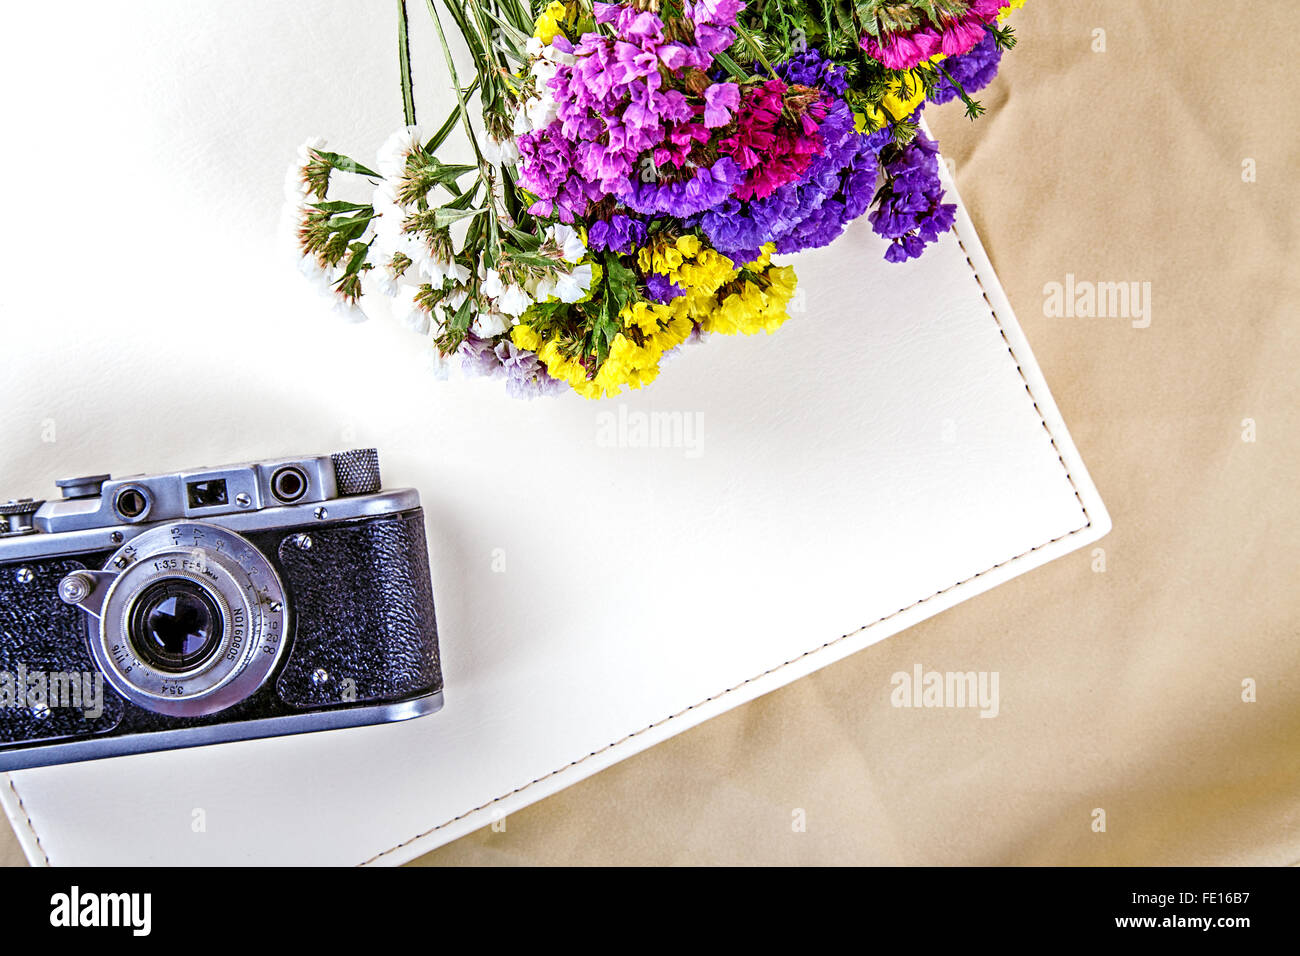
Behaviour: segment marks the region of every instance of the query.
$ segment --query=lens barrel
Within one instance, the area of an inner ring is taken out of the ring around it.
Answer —
[[[202,585],[183,578],[166,578],[147,585],[133,601],[128,627],[131,643],[137,654],[149,665],[161,671],[181,674],[199,667],[214,653],[221,642],[225,626],[218,604]]]

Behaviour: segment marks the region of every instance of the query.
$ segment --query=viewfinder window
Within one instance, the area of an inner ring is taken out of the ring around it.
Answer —
[[[190,508],[195,509],[224,505],[228,504],[227,485],[225,479],[191,481],[187,485],[188,503]]]

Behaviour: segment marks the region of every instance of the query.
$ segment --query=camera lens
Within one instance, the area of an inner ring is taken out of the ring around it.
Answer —
[[[89,650],[106,681],[127,700],[151,712],[180,717],[198,717],[219,712],[250,698],[267,684],[289,644],[292,633],[288,598],[274,565],[257,545],[226,528],[201,521],[159,523],[131,540],[106,560],[103,573],[107,583],[100,614],[87,620]]]
[[[186,579],[170,578],[157,581],[143,590],[135,600],[130,619],[130,636],[136,651],[143,661],[161,671],[179,673],[191,670],[206,661],[221,642],[223,627],[221,614],[216,603],[202,586]]]

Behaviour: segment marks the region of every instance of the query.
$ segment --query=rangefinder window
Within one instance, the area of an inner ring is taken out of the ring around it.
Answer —
[[[192,481],[187,484],[187,491],[189,507],[195,509],[228,504],[227,484],[224,479]]]
[[[307,477],[301,469],[293,466],[285,466],[274,473],[271,484],[274,496],[280,501],[286,503],[291,503],[301,498],[306,491],[308,486]]]

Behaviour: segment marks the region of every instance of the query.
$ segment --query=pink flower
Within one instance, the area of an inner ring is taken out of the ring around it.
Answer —
[[[860,46],[869,55],[890,69],[899,70],[910,69],[940,53],[949,56],[961,55],[967,52],[983,39],[986,25],[995,21],[1003,0],[973,0],[964,14],[952,19],[941,18],[939,24],[928,20],[909,33],[887,34],[879,40],[866,34],[860,38]]]
[[[706,127],[713,128],[724,126],[730,122],[732,112],[739,106],[740,99],[739,86],[734,83],[716,83],[709,86],[704,93],[705,102],[704,123]]]

